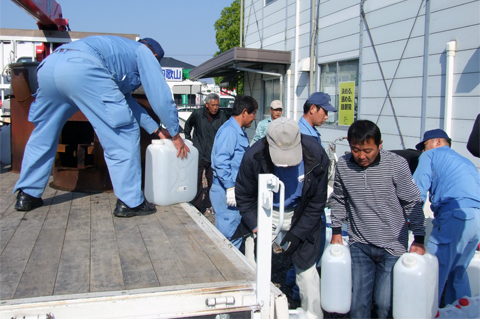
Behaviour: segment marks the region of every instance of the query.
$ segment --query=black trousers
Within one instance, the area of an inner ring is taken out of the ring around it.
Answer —
[[[199,159],[198,169],[197,192],[196,196],[190,203],[196,207],[200,212],[204,213],[206,209],[211,207],[211,204],[209,194],[210,189],[212,185],[213,177],[213,171],[211,166],[211,162],[208,162],[203,159]],[[205,199],[202,201],[204,189],[203,186],[203,174],[204,170],[207,181],[207,190],[205,195]],[[204,206],[201,205],[204,200]]]

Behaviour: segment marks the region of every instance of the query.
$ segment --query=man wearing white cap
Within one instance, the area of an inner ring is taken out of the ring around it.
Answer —
[[[252,140],[252,145],[257,141],[262,138],[265,137],[267,128],[270,123],[274,120],[282,116],[283,108],[282,102],[279,100],[273,100],[270,106],[270,110],[271,116],[259,122],[257,126],[255,134]]]
[[[300,129],[296,121],[282,117],[271,122],[267,129],[266,136],[253,145],[245,154],[239,169],[235,185],[237,206],[243,219],[236,233],[238,237],[241,233],[240,228],[244,233],[257,231],[258,174],[273,173],[285,184],[285,218],[280,235],[283,239],[280,244],[284,250],[283,255],[292,256],[296,271],[296,281],[300,289],[300,296],[302,307],[306,312],[309,318],[318,318],[323,316],[320,305],[320,288],[319,277],[316,266],[320,253],[322,230],[321,214],[325,206],[327,195],[327,173],[329,160],[323,148],[314,138],[301,134]],[[274,220],[279,206],[278,194],[274,194],[273,212]]]

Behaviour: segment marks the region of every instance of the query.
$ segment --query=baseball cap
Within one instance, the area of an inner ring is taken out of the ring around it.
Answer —
[[[270,156],[274,165],[278,167],[286,167],[298,165],[302,159],[301,133],[297,122],[291,118],[281,117],[269,123],[266,133],[266,137],[269,147]]]
[[[333,112],[337,112],[337,111],[330,103],[331,99],[329,94],[321,92],[315,92],[309,96],[306,102],[313,104],[317,106],[320,106],[327,111]]]
[[[428,140],[438,138],[442,138],[447,139],[450,143],[451,141],[451,140],[445,131],[444,131],[440,129],[435,129],[424,132],[423,140],[415,146],[417,150],[422,151],[424,148],[424,143]]]
[[[137,41],[140,42],[144,44],[147,44],[157,55],[157,59],[160,64],[160,62],[164,55],[164,51],[160,44],[155,40],[151,38],[144,38]]]
[[[283,109],[283,106],[281,101],[279,100],[273,100],[271,103],[270,107],[273,109]]]

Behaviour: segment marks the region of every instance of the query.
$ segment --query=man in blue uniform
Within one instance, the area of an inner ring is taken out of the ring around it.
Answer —
[[[304,105],[304,114],[299,121],[299,126],[302,134],[313,136],[321,144],[321,135],[315,127],[320,126],[328,119],[328,112],[338,112],[330,103],[331,100],[330,95],[322,92],[316,92],[311,94],[307,100]]]
[[[430,192],[431,209],[434,213],[433,228],[427,245],[431,253],[435,254],[439,261],[439,302],[445,286],[445,304],[450,304],[462,297],[471,295],[468,277],[466,270],[475,253],[480,240],[480,176],[478,170],[473,163],[450,148],[451,140],[443,130],[435,129],[425,132],[423,140],[415,148],[423,152],[419,159],[419,163],[413,177],[421,192],[421,197],[425,203],[427,192]]]
[[[178,114],[169,88],[164,78],[160,63],[164,53],[162,47],[155,40],[148,38],[136,41],[114,36],[93,36],[66,44],[57,49],[38,66],[37,73],[39,87],[36,93],[36,99],[31,105],[28,118],[35,126],[25,149],[20,177],[13,192],[19,191],[15,208],[19,211],[29,211],[44,204],[41,198],[51,171],[57,148],[60,133],[67,120],[78,110],[82,111],[93,127],[101,143],[115,193],[118,199],[114,214],[121,217],[150,214],[156,211],[155,206],[145,201],[141,186],[140,133],[139,124],[149,133],[156,133],[162,138],[171,138],[177,150],[177,156],[186,157],[189,150],[178,133]],[[141,85],[144,87],[148,99],[154,111],[162,121],[166,129],[161,129],[130,94]]]
[[[321,139],[321,135],[315,127],[323,125],[328,118],[328,112],[338,112],[330,103],[331,99],[329,94],[321,92],[315,92],[310,95],[304,105],[304,114],[299,121],[300,130],[302,134],[311,136],[323,146]],[[322,241],[320,248],[322,254],[325,247],[326,239],[326,215],[323,211],[321,216],[322,222],[322,233],[321,237]]]
[[[255,119],[256,110],[258,109],[258,104],[255,99],[249,96],[237,96],[233,106],[232,115],[229,120],[222,125],[216,134],[211,156],[211,160],[213,172],[213,182],[210,192],[210,198],[215,215],[215,224],[217,228],[227,239],[231,240],[234,233],[241,220],[241,217],[235,199],[235,182],[240,164],[244,154],[249,149],[249,141],[246,132],[241,128],[245,127],[248,128]],[[237,239],[233,239],[232,243],[239,249],[242,243],[242,238]]]

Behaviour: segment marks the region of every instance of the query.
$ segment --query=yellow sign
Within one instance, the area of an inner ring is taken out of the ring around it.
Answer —
[[[352,124],[354,120],[354,113],[355,105],[354,107],[355,93],[355,82],[341,82],[340,85],[339,104],[338,117],[338,121],[339,125],[348,125],[348,126]]]

